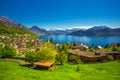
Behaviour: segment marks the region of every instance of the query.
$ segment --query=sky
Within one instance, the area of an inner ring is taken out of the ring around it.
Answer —
[[[30,27],[34,25],[44,28],[63,28],[80,27],[88,27],[95,26],[104,25],[115,28],[118,27],[120,27],[120,0],[0,0],[0,16],[5,16],[11,19],[21,23],[26,26]]]

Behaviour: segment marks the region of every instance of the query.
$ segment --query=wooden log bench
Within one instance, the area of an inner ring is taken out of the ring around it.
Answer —
[[[37,68],[46,69],[50,70],[51,67],[54,66],[54,62],[35,62],[33,66]]]

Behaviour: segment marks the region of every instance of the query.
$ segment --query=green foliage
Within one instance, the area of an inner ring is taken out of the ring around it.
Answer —
[[[92,46],[88,48],[90,49],[88,51],[92,52],[96,49]]]
[[[112,55],[107,55],[107,60],[111,61],[115,60],[114,59]]]
[[[70,60],[68,61],[71,61],[73,63],[79,64],[83,63],[79,57],[79,55],[70,55],[68,59]]]
[[[3,47],[0,43],[0,57],[2,57],[2,53]]]
[[[79,72],[80,70],[80,65],[78,64],[76,68],[76,72]]]
[[[39,60],[37,54],[37,52],[33,51],[27,51],[25,54],[26,61],[32,63]]]
[[[77,57],[74,55],[70,55],[69,58],[70,61],[75,61]]]
[[[49,42],[45,42],[47,43],[43,43],[40,49],[41,50],[36,51],[38,52],[33,51],[29,51],[25,53],[26,55],[25,56],[27,61],[31,63],[35,62],[36,61],[55,61],[56,54],[57,54],[55,49],[53,45]]]
[[[62,65],[68,61],[68,56],[67,52],[69,48],[70,50],[71,46],[68,42],[67,44],[63,44],[59,45],[57,51],[58,49],[58,54],[56,58],[56,62],[60,63]]]
[[[76,59],[76,63],[78,64],[82,64],[84,63],[80,60],[82,59]]]
[[[62,65],[67,62],[68,58],[67,59],[67,54],[63,51],[59,53],[56,58],[56,62],[60,63]]]
[[[58,51],[61,52],[63,51],[67,53],[67,52],[69,48],[70,50],[71,46],[68,42],[67,44],[62,44],[58,46]]]
[[[0,45],[0,57],[5,58],[11,58],[17,55],[15,54],[17,53],[15,48],[11,47],[13,46],[6,45],[4,46]]]
[[[120,47],[115,47],[114,46],[113,51],[117,51],[120,52]]]
[[[108,50],[115,51],[116,51],[120,52],[120,47],[108,47],[104,49]]]
[[[55,61],[56,54],[57,54],[56,50],[53,45],[52,43],[48,42],[44,43],[43,43],[40,49],[37,53],[40,60],[46,60]]]

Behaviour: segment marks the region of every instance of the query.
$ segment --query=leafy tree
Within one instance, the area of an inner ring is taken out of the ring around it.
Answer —
[[[1,51],[0,49],[0,54],[2,58],[11,58],[15,56],[16,56],[17,52],[16,53],[16,49],[11,46],[7,45],[3,46],[5,47],[0,47]]]
[[[68,42],[67,44],[63,44],[59,45],[57,51],[58,49],[58,54],[56,58],[56,62],[60,63],[62,65],[66,62],[68,61],[68,56],[67,52],[69,48],[70,50],[71,46]]]
[[[62,65],[66,62],[67,62],[68,58],[67,57],[67,53],[66,55],[64,51],[63,51],[59,53],[56,58],[56,61]]]
[[[44,60],[55,61],[56,54],[57,54],[56,50],[53,45],[54,44],[49,43],[51,42],[47,42],[43,44],[42,45],[39,51],[37,52],[39,60]]]
[[[38,61],[39,60],[37,54],[37,52],[33,51],[27,51],[25,54],[26,61],[27,61],[33,64],[33,62]]]

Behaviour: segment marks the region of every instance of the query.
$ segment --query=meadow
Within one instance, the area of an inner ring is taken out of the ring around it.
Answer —
[[[77,72],[76,71],[77,64],[69,64],[67,63],[63,65],[57,65],[57,69],[49,71],[47,70],[42,70],[29,68],[24,66],[20,66],[20,64],[16,62],[10,61],[8,61],[0,60],[0,80],[107,80],[105,79],[112,80],[120,80],[120,63],[119,61],[115,61],[103,63],[89,64],[79,64],[80,66],[80,70],[81,71]]]

